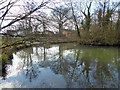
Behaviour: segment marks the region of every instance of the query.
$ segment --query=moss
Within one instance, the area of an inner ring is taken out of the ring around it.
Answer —
[[[16,47],[17,50],[22,49],[26,46],[23,44],[21,44]]]
[[[9,48],[13,50],[15,48],[12,46]]]
[[[33,40],[31,40],[30,43],[33,43]]]
[[[2,62],[6,62],[8,60],[8,56],[6,54],[2,54],[1,56],[2,60]]]

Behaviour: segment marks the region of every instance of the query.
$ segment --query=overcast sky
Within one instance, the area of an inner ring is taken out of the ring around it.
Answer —
[[[11,8],[9,14],[6,16],[16,15],[20,14],[25,13],[24,7],[22,5],[23,5],[27,2],[30,2],[32,0],[18,0],[18,2],[14,5],[15,6]],[[64,5],[66,1],[67,3],[69,0],[51,0],[51,1],[47,6],[54,8],[56,6]],[[101,2],[105,0],[71,0],[72,2],[84,2],[82,3],[86,2],[90,3],[88,2],[93,1],[91,9],[94,10],[95,9],[97,4],[96,3],[97,1],[101,1]],[[49,14],[50,14],[51,10],[46,8],[42,8],[42,9],[39,10],[46,13]],[[40,5],[43,0],[38,0],[34,0],[38,6],[39,5]],[[3,25],[5,25],[11,21],[9,20],[8,20],[4,22]],[[7,2],[3,3],[5,4],[0,5],[0,8],[9,3]],[[119,0],[109,0],[112,2],[119,2]],[[11,19],[15,17],[7,17],[5,18],[10,18]],[[17,5],[21,5],[21,6],[17,6]],[[14,0],[12,0],[12,1],[16,1]],[[44,1],[48,1],[46,0],[44,0]],[[9,1],[11,1],[9,0],[7,0]],[[80,3],[76,3],[78,4]]]

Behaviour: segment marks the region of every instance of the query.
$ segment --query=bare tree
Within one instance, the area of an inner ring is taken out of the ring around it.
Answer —
[[[63,6],[59,6],[61,7],[55,7],[57,8],[53,9],[52,14],[52,19],[56,24],[57,22],[57,27],[55,28],[59,29],[59,33],[61,34],[61,32],[65,23],[67,22],[68,18],[67,16],[70,16],[68,14],[70,10],[70,8],[67,8]]]
[[[16,22],[17,22],[26,18],[33,13],[43,7],[47,5],[45,4],[47,4],[51,1],[49,0],[44,2],[43,0],[40,5],[39,5],[35,8],[26,13],[22,15],[22,14],[13,19],[12,21],[7,24],[8,25],[2,26],[0,24],[1,28],[0,31],[5,28],[15,23]],[[11,7],[13,7],[13,6],[15,2],[12,4],[10,4],[11,5],[10,8],[7,9],[5,15],[4,14],[0,17],[2,18],[4,18],[6,14],[7,14]],[[7,5],[8,6],[10,5],[9,4]],[[9,1],[9,3],[10,3],[10,2]],[[5,19],[3,19],[3,20],[4,20]]]
[[[40,25],[41,25],[43,31],[45,31],[47,28],[49,24],[47,23],[49,23],[49,19],[47,18],[47,14],[43,12],[40,12],[39,16],[38,14],[39,20],[38,18],[36,19],[40,21]]]
[[[1,13],[0,17],[1,21],[0,19],[0,30],[1,32],[1,27],[5,17],[8,13],[15,3],[19,1],[20,0],[13,1],[11,0],[7,3],[8,4],[4,6],[3,4],[9,0],[2,0],[1,2],[0,0],[0,4],[2,7],[0,9],[0,15]]]
[[[85,21],[84,28],[89,31],[90,28],[91,18],[90,10],[92,2],[90,2],[88,6],[87,4],[87,15],[86,12],[86,8],[83,12],[81,9],[81,11],[85,17]]]
[[[71,0],[70,1],[72,12],[73,17],[75,26],[77,30],[78,36],[81,37],[80,34],[79,27],[77,21],[77,19],[75,15],[73,6]]]
[[[38,15],[33,15],[30,17],[36,21],[36,22],[33,23],[34,29],[35,27],[35,33],[39,27],[40,31],[43,30],[43,31],[49,28],[51,26],[49,25],[50,19],[45,12],[38,11],[37,14]]]

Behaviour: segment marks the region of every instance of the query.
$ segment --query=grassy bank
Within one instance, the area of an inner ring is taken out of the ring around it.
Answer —
[[[18,50],[25,48],[30,47],[34,45],[45,44],[53,44],[64,43],[77,42],[81,44],[81,45],[85,45],[100,46],[118,46],[119,44],[118,34],[120,33],[114,30],[109,31],[105,30],[107,31],[97,30],[99,31],[93,29],[92,31],[82,31],[81,29],[81,38],[78,37],[77,32],[72,33],[68,38],[67,38],[63,36],[59,37],[61,36],[42,36],[34,34],[29,35],[25,37],[6,37],[0,38],[1,39],[0,42],[1,43],[0,50],[2,50],[1,54],[0,56],[3,62],[8,62],[6,61],[12,59],[12,53]]]
[[[12,53],[21,49],[27,48],[33,46],[33,45],[46,44],[53,44],[62,43],[77,42],[74,40],[72,40],[68,38],[64,37],[47,36],[32,35],[27,36],[29,37],[5,37],[1,38],[1,43],[0,50],[2,51],[0,56],[2,60],[3,63],[9,63],[9,60],[13,59],[12,58]]]
[[[0,57],[2,61],[2,63],[3,65],[9,63],[9,59],[10,61],[13,57],[12,58],[12,53],[18,50],[28,47],[30,47],[30,44],[25,44],[23,38],[19,37],[8,37],[10,38],[6,37],[2,37],[1,40],[0,52],[1,51]]]

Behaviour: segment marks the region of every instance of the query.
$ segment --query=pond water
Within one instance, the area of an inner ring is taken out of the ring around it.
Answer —
[[[67,43],[67,44],[47,45],[40,46],[24,49],[15,53],[13,53],[13,59],[7,64],[3,70],[2,76],[0,76],[0,89],[3,88],[92,88],[118,88],[119,81],[118,76],[118,48],[108,47],[100,47],[86,46],[82,46],[75,44],[71,44]]]

